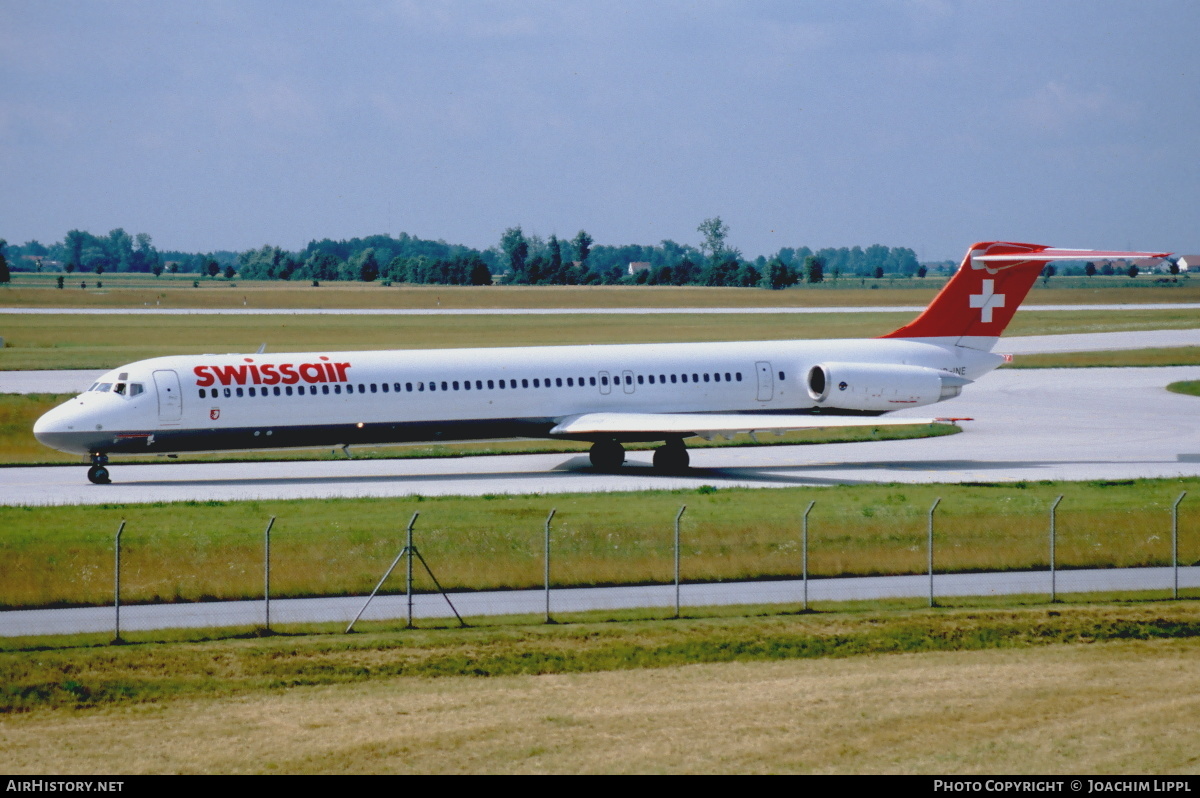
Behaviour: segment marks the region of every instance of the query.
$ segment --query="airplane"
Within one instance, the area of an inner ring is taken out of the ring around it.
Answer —
[[[687,438],[810,428],[932,423],[940,419],[880,418],[888,412],[946,401],[1009,358],[991,351],[1047,262],[1166,257],[1169,253],[1094,251],[1009,242],[981,242],[971,246],[956,272],[915,321],[875,339],[554,346],[456,349],[167,356],[135,362],[109,371],[86,391],[40,417],[32,430],[39,441],[53,449],[90,456],[89,481],[109,484],[109,455],[320,447],[399,443],[524,438],[590,441],[590,461],[597,471],[615,471],[625,462],[625,442],[664,442],[652,455],[655,469],[675,474],[688,468]]]

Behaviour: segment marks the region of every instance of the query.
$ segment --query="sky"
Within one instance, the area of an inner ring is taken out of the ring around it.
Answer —
[[[406,233],[481,248],[496,245],[506,227],[568,239],[584,228],[600,244],[700,243],[699,223],[717,215],[730,227],[728,243],[750,258],[786,247],[907,246],[923,260],[958,259],[973,240],[1014,240],[1058,246],[1200,252],[1200,4],[1194,0],[1068,1],[855,0],[847,2],[585,2],[557,1],[385,2],[0,0],[0,236],[12,243],[60,241],[68,230],[147,232],[160,250],[237,251],[269,244],[296,251],[313,239]]]

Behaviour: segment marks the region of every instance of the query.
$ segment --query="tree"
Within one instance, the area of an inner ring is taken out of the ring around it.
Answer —
[[[501,240],[501,247],[506,257],[511,271],[510,282],[519,283],[525,283],[529,282],[526,272],[526,261],[529,251],[529,247],[520,226],[506,229]]]
[[[793,285],[797,282],[798,276],[781,258],[777,257],[767,263],[763,273],[761,283],[762,287],[774,290],[778,290]]]
[[[1084,268],[1085,275],[1089,277],[1093,277],[1097,272],[1097,268],[1093,262],[1087,262]]]
[[[722,260],[725,253],[725,241],[729,232],[728,226],[718,216],[703,220],[697,229],[702,235],[701,251],[707,255],[711,264],[716,265]]]
[[[10,282],[11,276],[7,261],[4,255],[4,250],[7,245],[6,240],[0,238],[0,284],[6,284]]]
[[[1135,278],[1138,276],[1139,270],[1135,264],[1131,264],[1128,268],[1126,274],[1131,278]]]
[[[805,257],[804,266],[805,278],[808,283],[814,284],[823,282],[824,276],[824,265],[820,257],[810,256]]]
[[[918,267],[916,273],[916,277],[923,278],[927,276],[927,268],[923,265]]]
[[[580,262],[581,266],[586,266],[591,247],[594,242],[592,238],[586,231],[581,229],[574,238],[571,243],[575,251],[575,259]]]
[[[232,280],[236,273],[235,268],[231,265],[227,265],[224,269],[224,277],[228,280]]]

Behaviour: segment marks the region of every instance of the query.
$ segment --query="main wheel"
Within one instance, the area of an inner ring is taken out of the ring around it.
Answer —
[[[615,441],[598,441],[592,445],[589,454],[590,461],[595,469],[602,471],[616,471],[622,466],[625,460],[625,451],[622,445]]]
[[[107,468],[101,465],[92,465],[88,471],[88,479],[94,484],[110,484],[111,482]]]
[[[670,442],[655,450],[653,457],[653,465],[656,470],[666,473],[680,473],[687,470],[690,462],[688,451],[681,442]]]

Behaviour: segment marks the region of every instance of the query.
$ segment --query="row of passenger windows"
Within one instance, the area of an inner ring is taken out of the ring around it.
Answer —
[[[525,378],[517,379],[409,382],[348,384],[344,386],[338,383],[320,385],[320,394],[336,394],[395,393],[501,390],[560,387],[584,387],[656,384],[742,382],[742,372],[709,373],[642,375],[627,374],[610,378],[607,374],[588,377]],[[222,394],[226,397],[300,395],[318,395],[318,385],[276,386],[199,389],[199,398],[216,398]]]

